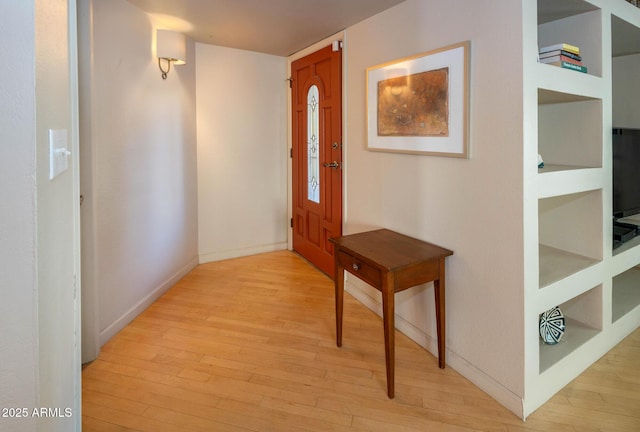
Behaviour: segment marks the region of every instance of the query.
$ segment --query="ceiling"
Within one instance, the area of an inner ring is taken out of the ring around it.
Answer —
[[[133,5],[152,15],[159,26],[181,32],[198,42],[283,56],[288,56],[369,17],[400,3],[405,0],[127,0]]]

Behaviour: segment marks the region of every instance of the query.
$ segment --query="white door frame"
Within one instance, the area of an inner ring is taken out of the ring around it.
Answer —
[[[78,40],[77,11],[77,5],[76,0],[68,0],[68,28],[69,72],[71,136],[71,154],[77,156],[73,158],[72,168],[73,198],[72,202],[73,208],[73,271],[74,275],[73,286],[74,291],[73,310],[74,334],[74,380],[73,384],[74,400],[74,430],[80,432],[82,428],[81,396],[82,392],[81,375],[82,370],[81,363],[81,232],[80,209],[80,172],[79,125],[79,93],[78,70],[78,51],[77,44]]]

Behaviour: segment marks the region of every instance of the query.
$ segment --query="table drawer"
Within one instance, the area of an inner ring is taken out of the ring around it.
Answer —
[[[337,255],[338,261],[345,269],[347,271],[355,275],[376,288],[381,290],[381,275],[378,269],[363,262],[357,258],[350,255],[342,251],[338,251]]]

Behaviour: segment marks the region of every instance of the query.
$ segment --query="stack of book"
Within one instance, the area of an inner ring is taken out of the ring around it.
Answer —
[[[539,62],[549,64],[585,73],[587,73],[587,68],[582,63],[582,58],[580,54],[580,48],[571,44],[563,43],[553,45],[544,47],[539,49]]]

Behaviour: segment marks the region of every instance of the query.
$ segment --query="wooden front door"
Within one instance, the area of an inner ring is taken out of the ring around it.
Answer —
[[[331,277],[334,278],[333,245],[329,242],[329,238],[341,235],[342,223],[342,88],[342,54],[340,50],[334,51],[331,45],[292,63],[291,67],[292,87],[292,163],[293,249],[299,253]]]

